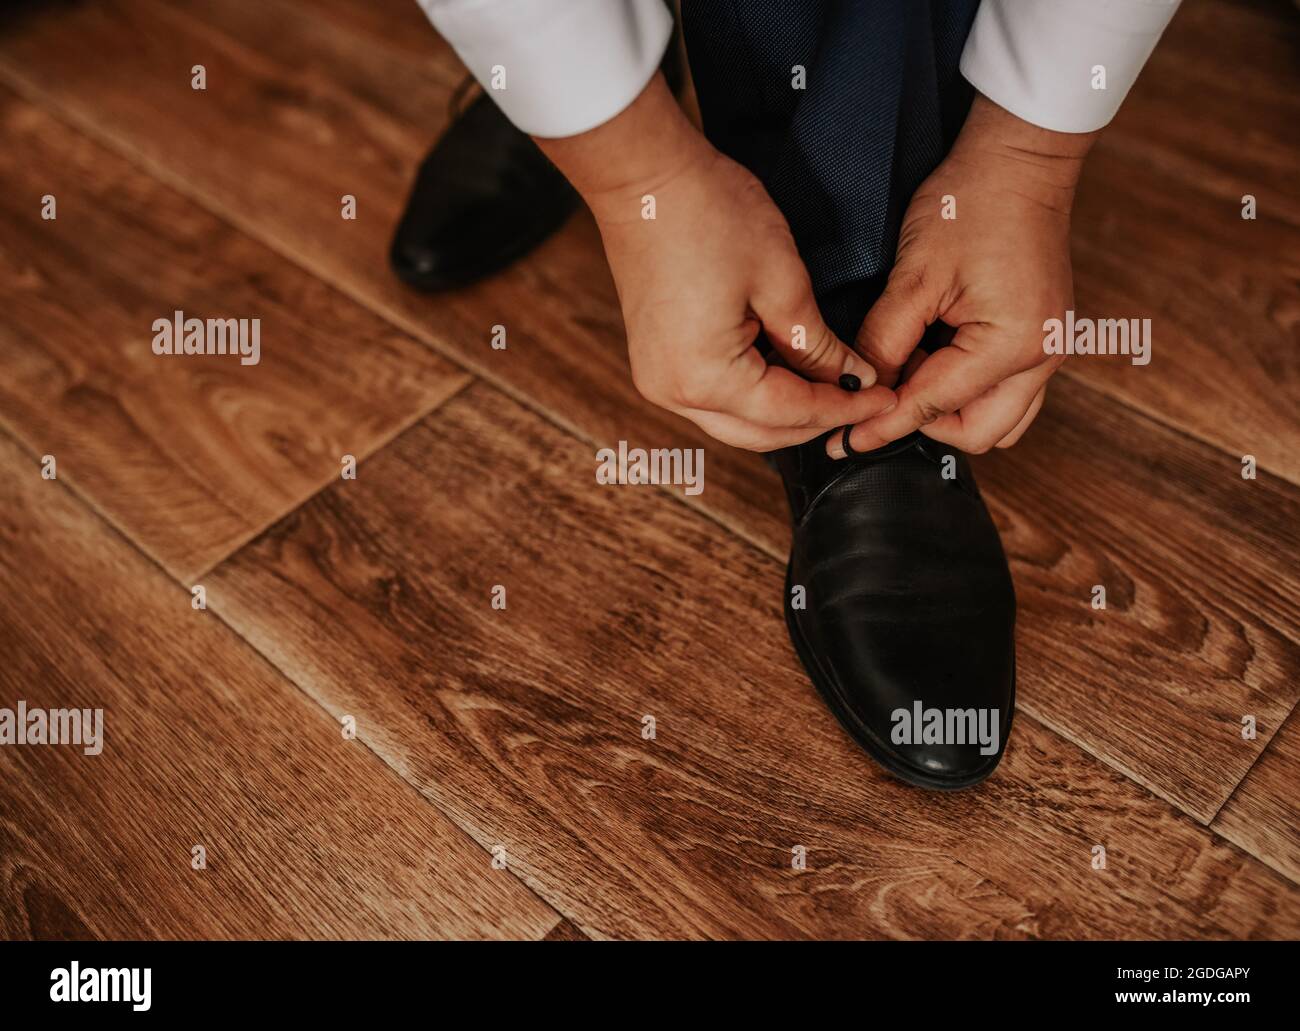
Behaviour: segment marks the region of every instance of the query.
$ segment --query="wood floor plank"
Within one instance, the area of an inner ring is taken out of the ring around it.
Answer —
[[[1211,828],[1300,885],[1300,709],[1296,709],[1216,818]]]
[[[1152,318],[1152,362],[1136,368],[1125,359],[1077,359],[1066,364],[1067,372],[1236,456],[1254,455],[1261,465],[1300,484],[1300,197],[1295,188],[1300,146],[1294,127],[1300,123],[1300,23],[1289,4],[1269,2],[1242,4],[1188,0],[1178,12],[1137,85],[1089,158],[1074,214],[1074,262],[1079,314],[1095,318]],[[1256,198],[1257,218],[1242,219],[1244,196]]]
[[[1127,143],[1098,157],[1103,181],[1136,180],[1111,219],[1084,217],[1078,227],[1102,310],[1136,296],[1124,284],[1143,280],[1145,269],[1113,266],[1116,242],[1156,211],[1162,236],[1132,235],[1133,247],[1164,248],[1187,304],[1163,307],[1194,336],[1196,321],[1215,324],[1213,350],[1250,325],[1243,366],[1274,376],[1278,390],[1262,400],[1187,377],[1237,374],[1190,339],[1178,378],[1163,379],[1173,362],[1114,372],[1148,394],[1125,394],[1126,403],[1162,415],[1158,383],[1175,385],[1178,404],[1208,410],[1225,427],[1217,437],[1198,423],[1197,434],[1228,450],[1184,440],[1068,379],[1059,380],[1039,424],[1013,452],[979,462],[1011,554],[1021,602],[1021,703],[1037,717],[1208,824],[1297,700],[1297,572],[1273,556],[1295,546],[1296,496],[1275,479],[1240,480],[1238,461],[1247,452],[1285,473],[1300,444],[1286,401],[1297,381],[1294,357],[1265,338],[1290,317],[1282,266],[1263,268],[1285,233],[1269,220],[1255,224],[1265,245],[1236,307],[1228,258],[1238,244],[1205,195],[1184,191],[1200,162],[1228,162],[1231,148],[1202,149],[1170,175],[1171,200],[1151,195],[1165,184],[1121,167]],[[434,69],[369,14],[353,29],[348,0],[333,0],[324,18],[295,0],[206,0],[166,14],[151,0],[119,0],[62,18],[56,26],[35,18],[0,41],[0,71],[183,186],[307,267],[590,443],[704,447],[708,487],[690,503],[775,557],[784,557],[789,532],[777,478],[756,459],[708,442],[687,425],[646,405],[630,387],[616,306],[591,222],[578,217],[531,259],[474,288],[435,299],[402,288],[385,269],[384,252],[413,168],[439,127],[413,123],[417,111],[441,120],[453,74]],[[174,67],[176,53],[202,53],[211,66],[209,91],[197,97]],[[363,217],[345,233],[332,207],[344,190],[357,193]],[[1078,377],[1115,395],[1108,363],[1083,361]],[[69,38],[84,40],[109,56],[96,68],[73,60]],[[1260,715],[1261,737],[1243,744],[1235,727],[1248,711]],[[1093,585],[1106,585],[1113,601],[1103,618],[1088,605]],[[508,327],[509,349],[492,351],[488,331],[496,323]],[[1188,4],[1230,22],[1240,5]],[[414,35],[423,15],[406,8],[392,17]],[[1260,172],[1267,185],[1280,181],[1271,156]],[[1202,267],[1223,286],[1196,281]],[[1242,373],[1259,389],[1264,373]],[[1186,139],[1169,137],[1165,155]],[[347,63],[337,82],[330,68]]]
[[[1298,145],[1290,129],[1300,115],[1300,100],[1292,88],[1300,74],[1293,61],[1300,34],[1293,4],[1276,0],[1185,0],[1153,53],[1137,85],[1101,138],[1104,149],[1122,151],[1134,160],[1150,165],[1148,177],[1164,179],[1171,188],[1194,186],[1224,200],[1240,218],[1242,192],[1255,194],[1272,219],[1300,229],[1300,198],[1293,187]],[[1198,99],[1193,109],[1188,107],[1189,96]]]
[[[39,455],[54,455],[60,475],[172,574],[189,581],[340,473],[343,455],[364,456],[465,384],[469,377],[376,317],[178,194],[6,90],[0,93],[0,423]],[[200,319],[260,319],[260,360],[249,365],[232,355],[157,355],[152,348],[154,319],[173,320],[177,310]],[[42,197],[54,197],[56,219],[42,218]]]
[[[780,621],[782,565],[654,488],[597,485],[593,450],[479,383],[366,462],[357,481],[332,486],[219,567],[211,578],[210,605],[326,709],[356,713],[364,740],[480,843],[500,846],[511,867],[566,917],[592,936],[946,937],[1283,936],[1300,931],[1300,889],[1024,714],[999,773],[981,789],[950,796],[921,792],[888,780],[840,731],[799,669]],[[807,871],[790,868],[795,847],[807,849]],[[1091,869],[1093,846],[1106,848],[1106,870]],[[505,587],[505,609],[491,605],[495,585]],[[654,739],[643,737],[646,715],[655,717]]]
[[[557,916],[374,756],[360,740],[346,740],[339,722],[297,690],[212,613],[192,609],[189,595],[86,508],[59,482],[42,480],[37,462],[0,434],[0,709],[102,708],[102,752],[90,755],[74,745],[6,744],[0,748],[0,938],[544,937],[557,923]],[[206,868],[192,868],[194,846],[205,849]]]

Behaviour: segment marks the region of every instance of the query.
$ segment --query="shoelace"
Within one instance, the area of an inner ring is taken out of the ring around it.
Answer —
[[[847,373],[840,376],[839,383],[840,387],[849,392],[857,392],[861,387],[861,380],[855,375]],[[852,424],[843,426],[842,433],[842,447],[845,452],[846,460],[858,454],[851,446],[850,439]]]
[[[930,353],[950,344],[957,330],[942,321],[936,321],[927,327],[920,346]],[[840,376],[839,384],[842,389],[851,392],[857,392],[862,384],[857,376],[847,373]],[[850,443],[851,426],[845,426],[842,431],[841,443],[847,459],[865,453],[855,451]]]

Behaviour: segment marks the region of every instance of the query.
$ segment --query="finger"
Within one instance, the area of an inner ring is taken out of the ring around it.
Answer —
[[[825,383],[837,383],[843,374],[855,375],[863,388],[876,383],[876,370],[859,354],[838,338],[825,323],[816,302],[806,269],[792,246],[790,255],[765,262],[761,280],[754,289],[751,304],[768,337],[790,366],[810,379]]]
[[[980,454],[989,450],[1018,426],[1054,371],[1046,362],[1037,367],[1009,377],[957,411],[939,418],[921,430],[925,435],[973,454]]]
[[[1023,435],[1035,419],[1041,409],[1045,399],[1046,386],[1042,386],[1038,392],[1027,411],[1020,421],[1013,430],[996,443],[997,448],[1007,448],[1013,446]]]
[[[773,355],[764,358],[751,346],[730,364],[723,375],[711,377],[713,383],[707,391],[688,395],[666,408],[692,419],[711,413],[733,416],[753,425],[772,429],[823,430],[863,421],[890,409],[896,401],[893,391],[879,385],[851,392],[839,384],[814,382],[787,368]],[[803,436],[808,440],[815,432]]]
[[[746,389],[732,393],[725,404],[717,409],[758,425],[776,428],[823,430],[864,421],[890,409],[897,402],[894,392],[882,386],[874,386],[854,393],[828,383],[813,382],[779,365],[767,365],[761,378]]]
[[[904,366],[917,347],[928,325],[938,318],[938,299],[932,284],[923,273],[899,265],[891,273],[884,291],[867,313],[857,335],[857,348],[876,369],[880,382],[888,386],[895,385]]]
[[[908,359],[899,377],[900,382],[905,382],[913,375],[916,370],[925,360],[928,356],[926,351],[918,347],[911,355]]]
[[[801,444],[827,431],[819,428],[778,428],[759,426],[738,417],[721,412],[685,412],[688,418],[712,437],[730,446],[750,451],[765,452]]]
[[[896,408],[855,427],[850,435],[850,444],[855,451],[875,449],[900,438],[971,402],[997,383],[1020,370],[1007,367],[1008,360],[988,339],[992,330],[982,324],[971,324],[960,328],[952,343],[927,356],[897,391],[898,403]]]

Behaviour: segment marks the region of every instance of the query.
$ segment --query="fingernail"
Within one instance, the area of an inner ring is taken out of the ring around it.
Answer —
[[[897,401],[895,400],[886,407],[881,410],[877,415],[883,415],[889,413],[897,407]]]
[[[839,378],[839,386],[844,390],[850,392],[856,392],[860,390],[861,386],[861,381],[859,377],[851,373],[844,373]]]
[[[843,446],[842,439],[842,432],[837,430],[828,448],[828,454],[834,459],[842,459],[846,457],[846,452]]]

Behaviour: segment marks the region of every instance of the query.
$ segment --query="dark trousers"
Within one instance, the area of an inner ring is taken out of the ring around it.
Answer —
[[[683,29],[707,136],[717,148],[756,173],[788,220],[828,325],[851,343],[866,312],[881,290],[893,261],[902,217],[913,192],[947,153],[967,113],[973,92],[958,72],[958,62],[979,0],[684,0]],[[793,87],[800,66],[804,71],[804,89]]]

